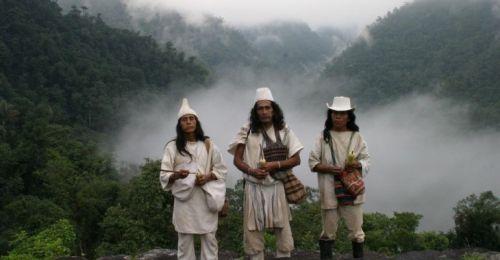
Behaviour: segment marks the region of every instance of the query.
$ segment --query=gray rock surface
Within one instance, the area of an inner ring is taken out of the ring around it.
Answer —
[[[365,249],[364,259],[375,260],[462,260],[464,256],[468,256],[481,257],[485,260],[500,260],[500,252],[489,251],[485,249],[473,248],[467,249],[452,249],[441,251],[430,250],[422,251],[415,251],[407,252],[397,256],[389,257],[382,254]],[[176,250],[166,249],[154,249],[134,257],[125,255],[100,257],[96,260],[130,260],[134,259],[141,260],[176,260]],[[291,260],[315,260],[319,259],[319,251],[294,251],[292,254]],[[239,256],[237,253],[221,250],[219,253],[219,260],[224,260],[247,259]],[[351,254],[337,254],[334,259],[339,260],[344,260],[353,259]],[[266,253],[265,259],[276,259],[273,253]],[[76,259],[83,260],[86,258],[60,258],[57,260],[71,260]]]

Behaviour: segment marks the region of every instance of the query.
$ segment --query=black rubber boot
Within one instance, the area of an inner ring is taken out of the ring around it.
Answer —
[[[333,259],[333,255],[332,250],[334,242],[334,240],[324,240],[320,239],[319,241],[320,253],[320,259]]]
[[[353,241],[352,244],[353,258],[363,258],[363,242],[358,243]]]

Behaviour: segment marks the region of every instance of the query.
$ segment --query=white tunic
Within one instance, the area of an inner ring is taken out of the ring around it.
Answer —
[[[262,230],[265,228],[283,228],[290,215],[290,210],[286,201],[284,189],[282,182],[273,178],[269,175],[264,179],[261,180],[247,174],[243,174],[246,181],[245,186],[245,201],[244,206],[246,210],[248,219],[247,228],[252,231],[257,230]],[[245,144],[245,148],[242,160],[252,168],[258,168],[258,163],[261,156],[261,146],[265,147],[265,143],[262,133],[250,133],[248,123],[241,127],[234,140],[229,146],[228,152],[234,155],[234,153],[238,144]],[[285,126],[285,128],[279,131],[280,136],[283,144],[289,148],[289,158],[302,150],[303,146],[292,130]],[[274,142],[276,141],[274,127],[270,127],[266,132],[270,139]]]
[[[334,176],[331,174],[326,174],[318,173],[318,183],[320,194],[321,209],[332,209],[337,208],[338,202],[335,196],[334,181]],[[322,130],[321,132],[316,138],[309,157],[309,166],[311,170],[317,165],[320,164],[333,165],[329,144],[324,141]],[[333,148],[335,155],[336,164],[342,167],[344,167],[345,162],[348,151],[347,151],[352,131],[336,132],[338,131],[329,131],[332,139]],[[370,164],[370,157],[368,153],[367,145],[363,138],[359,132],[355,132],[352,141],[349,152],[353,151],[362,166],[362,173],[363,177],[368,173]],[[360,204],[365,202],[365,193],[357,196],[353,204]]]
[[[212,144],[212,163],[213,167],[211,172],[214,173],[218,180],[211,181],[202,186],[198,186],[194,185],[196,174],[190,174],[184,179],[178,179],[173,183],[169,185],[169,180],[173,173],[161,171],[160,176],[160,180],[163,190],[170,191],[174,194],[174,206],[172,222],[177,232],[189,234],[204,234],[217,231],[218,215],[217,210],[209,208],[207,201],[207,192],[209,189],[212,193],[220,194],[223,201],[225,190],[225,177],[227,173],[227,169],[222,159],[221,153],[216,146]],[[204,142],[200,141],[186,144],[186,149],[192,155],[192,159],[187,155],[182,155],[178,152],[174,140],[166,145],[161,164],[161,170],[178,170],[185,169],[192,173],[211,174],[205,171],[207,161],[208,153]],[[221,204],[219,198],[217,204]]]

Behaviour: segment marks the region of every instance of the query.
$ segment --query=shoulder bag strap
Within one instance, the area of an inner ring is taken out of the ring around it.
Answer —
[[[211,141],[209,138],[206,138],[204,141],[205,146],[207,151],[207,163],[205,167],[205,174],[211,172],[212,166],[212,157],[213,151]]]
[[[275,133],[276,142],[278,142],[282,144],[283,144],[281,138],[279,131],[276,127],[275,129],[274,127]]]
[[[330,148],[332,159],[334,165],[336,164],[335,155],[333,148],[332,141],[333,137],[330,137],[330,139],[328,143]],[[347,150],[347,153],[346,158],[350,151],[350,149],[352,142],[353,137],[355,133],[354,130],[351,134]]]
[[[267,134],[266,130],[262,128],[261,130],[260,130],[263,136],[264,141],[265,141],[267,146],[271,145],[272,144],[272,140],[270,138]]]
[[[332,141],[333,137],[330,136],[330,139],[328,143],[330,148],[332,159],[333,165],[335,165],[336,164],[335,155],[333,148]]]
[[[245,145],[248,141],[249,135],[251,131],[251,130],[250,126],[247,132],[245,140]]]
[[[276,127],[273,126],[275,134],[275,138],[277,143],[283,144],[282,141],[279,131]],[[272,141],[265,130],[263,129],[261,129],[264,139],[265,140],[267,145],[269,145],[273,143]]]
[[[354,134],[355,134],[354,130],[351,134],[347,150],[346,159],[348,155],[349,155],[352,142]]]

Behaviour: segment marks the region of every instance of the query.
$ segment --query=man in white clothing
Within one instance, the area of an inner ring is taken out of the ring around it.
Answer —
[[[285,124],[282,110],[274,100],[270,88],[258,88],[250,115],[250,122],[242,126],[235,139],[230,145],[228,151],[234,155],[234,165],[244,173],[245,184],[244,191],[244,251],[252,259],[264,259],[264,229],[272,229],[276,236],[276,258],[289,257],[294,248],[293,239],[290,227],[291,216],[282,181],[277,176],[282,176],[301,163],[299,154],[303,146],[290,128]],[[282,147],[285,154],[285,159],[276,161],[264,161],[263,152],[270,144]]]
[[[178,259],[196,260],[194,246],[193,235],[199,235],[201,239],[201,260],[218,259],[218,247],[216,236],[218,221],[218,213],[224,204],[225,190],[225,178],[227,170],[219,150],[204,134],[197,113],[189,106],[187,99],[183,99],[182,105],[178,114],[177,137],[166,145],[161,164],[160,181],[163,189],[172,192],[174,199],[174,205],[172,222],[178,235]]]
[[[363,213],[362,206],[365,201],[365,193],[355,196],[349,193],[339,177],[345,169],[354,168],[364,176],[368,173],[370,162],[367,145],[355,121],[354,107],[351,106],[350,98],[340,96],[333,99],[332,105],[327,105],[325,127],[317,137],[309,156],[309,166],[312,172],[316,172],[318,177],[318,185],[320,193],[320,201],[323,229],[319,241],[321,259],[332,259],[332,250],[336,235],[339,220],[343,219],[346,226],[349,231],[349,238],[352,242],[353,258],[363,258],[363,246],[365,235],[362,229],[363,219]],[[349,155],[352,159],[348,160]]]

